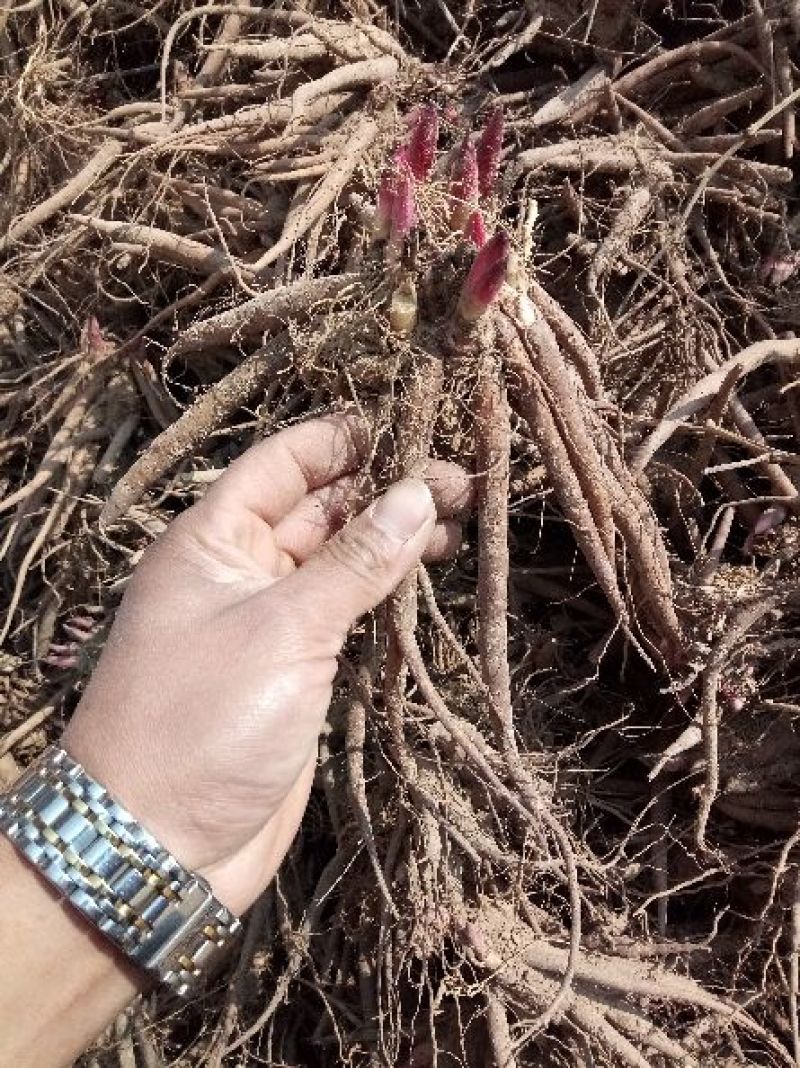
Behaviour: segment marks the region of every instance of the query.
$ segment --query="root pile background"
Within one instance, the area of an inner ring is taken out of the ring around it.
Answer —
[[[373,427],[365,494],[437,457],[459,462],[475,475],[476,507],[457,558],[414,575],[348,641],[306,820],[278,879],[252,911],[229,971],[188,1007],[153,998],[123,1014],[84,1065],[542,1066],[800,1065],[800,741],[798,465],[800,461],[800,252],[795,161],[800,12],[798,3],[493,3],[421,0],[189,5],[165,0],[28,0],[0,13],[0,638],[0,782],[8,781],[59,732],[94,665],[130,573],[147,544],[251,442],[297,420],[355,404]],[[472,264],[495,251],[505,282],[482,303]],[[423,167],[410,147],[422,121],[437,125]],[[487,180],[487,145],[503,126],[498,175]]]

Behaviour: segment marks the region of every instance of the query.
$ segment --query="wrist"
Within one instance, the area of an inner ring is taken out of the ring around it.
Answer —
[[[280,848],[288,848],[295,829],[285,829],[279,812],[260,828],[264,846],[253,849],[253,836],[239,833],[237,840],[231,841],[231,828],[240,829],[220,811],[220,799],[210,786],[208,797],[191,780],[201,781],[201,773],[179,767],[177,754],[168,774],[154,760],[143,765],[140,754],[143,747],[126,746],[124,738],[82,730],[80,705],[59,744],[95,780],[165,849],[171,853],[182,867],[206,880],[216,898],[237,916],[246,911],[277,869],[278,861],[272,862],[271,827],[276,826]],[[299,784],[306,795],[313,772],[313,760]],[[240,855],[254,852],[256,859],[240,863]],[[242,868],[257,874],[242,879]],[[99,717],[90,715],[87,719],[96,723]]]
[[[209,885],[199,874],[188,870],[119,803],[120,802],[61,747],[55,746],[45,751],[0,800],[0,828],[66,899],[125,954],[132,963],[180,995],[188,994],[219,963],[240,930],[239,920],[215,897]]]
[[[73,908],[21,854],[5,836],[0,833],[0,957],[3,961],[3,981],[0,985],[0,1064],[25,1063],[44,1067],[70,1063],[146,985],[146,976],[130,966],[123,956]]]
[[[59,743],[71,758],[83,767],[88,774],[105,788],[115,801],[125,808],[144,829],[148,832],[188,870],[202,874],[204,869],[214,864],[219,858],[204,847],[200,837],[192,833],[187,818],[191,807],[184,796],[176,794],[174,768],[169,786],[166,775],[161,773],[157,760],[143,761],[141,750],[132,752],[122,739],[93,738],[80,729],[80,708]],[[177,754],[173,760],[180,761]]]

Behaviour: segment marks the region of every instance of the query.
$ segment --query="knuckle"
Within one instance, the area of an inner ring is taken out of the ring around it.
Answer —
[[[183,576],[188,572],[193,573],[208,570],[207,560],[213,558],[214,545],[209,542],[208,533],[198,521],[193,509],[190,509],[176,517],[157,536],[144,551],[137,567],[137,573],[148,576],[158,573],[167,574],[173,579]]]
[[[170,564],[175,558],[179,558],[185,551],[187,523],[181,515],[173,519],[165,529],[161,530],[145,550],[141,558],[140,566],[150,567],[161,564]]]
[[[393,556],[388,541],[376,531],[364,531],[356,525],[342,529],[328,544],[328,551],[334,562],[342,566],[358,577],[365,580],[373,580],[376,575],[385,572]]]

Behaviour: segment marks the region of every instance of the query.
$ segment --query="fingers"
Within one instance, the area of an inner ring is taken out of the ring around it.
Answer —
[[[301,563],[315,552],[341,527],[353,513],[354,503],[358,498],[358,476],[348,475],[307,495],[277,524],[273,531],[275,543],[279,551],[288,555],[294,563]]]
[[[475,495],[475,478],[459,465],[451,462],[432,459],[425,470],[424,478],[432,494],[437,510],[437,514],[440,519],[467,519],[473,507]]]
[[[394,485],[377,501],[329,540],[299,568],[273,588],[272,597],[277,593],[300,619],[304,619],[310,633],[318,635],[326,648],[319,651],[325,656],[337,653],[347,632],[359,617],[379,604],[419,562],[434,530],[436,515],[432,496],[424,482],[408,479]]]
[[[462,531],[461,524],[451,520],[436,523],[422,556],[423,563],[434,563],[450,559],[455,556],[461,546],[462,538]]]
[[[275,525],[308,494],[357,469],[366,455],[368,444],[368,428],[360,417],[350,414],[337,414],[306,422],[287,429],[252,447],[230,465],[222,477],[209,489],[201,503],[206,514],[213,514],[214,509],[226,514],[241,508],[249,511],[271,525]]]
[[[444,520],[436,523],[432,530],[421,559],[426,565],[452,559],[460,549],[463,538],[462,524],[452,520]],[[306,544],[295,543],[291,548],[284,548],[277,563],[273,565],[276,574],[281,578],[292,573],[297,565],[310,557],[319,547],[317,536],[318,531],[314,530]],[[315,544],[313,550],[309,547],[312,536]]]
[[[357,476],[345,476],[328,485],[311,493],[296,505],[274,528],[275,542],[279,550],[299,564],[307,559],[350,518],[359,506],[359,481]],[[425,475],[425,480],[431,492],[439,520],[448,520],[467,517],[472,504],[472,489],[474,480],[458,465],[443,461],[431,461]],[[455,523],[447,537],[440,531],[435,532],[437,548],[432,552],[431,546],[426,550],[425,559],[429,561],[442,558],[443,546],[453,544],[452,532],[458,528]]]

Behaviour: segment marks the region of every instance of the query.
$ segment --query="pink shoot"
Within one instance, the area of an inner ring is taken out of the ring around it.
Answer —
[[[438,143],[439,125],[438,111],[434,105],[427,105],[417,110],[414,120],[407,151],[408,164],[415,179],[421,182],[426,180],[430,173],[434,160]]]
[[[475,145],[467,133],[458,151],[453,164],[450,191],[452,206],[450,225],[453,230],[463,230],[478,201],[479,189],[479,171]]]
[[[412,229],[417,225],[418,219],[414,191],[414,178],[406,162],[402,162],[397,168],[393,191],[389,237],[386,249],[386,262],[389,267],[396,268],[401,260],[404,240]]]
[[[75,616],[65,622],[63,626],[64,632],[71,638],[81,642],[87,641],[96,632],[98,624],[97,620],[84,616]]]
[[[389,163],[384,169],[379,186],[376,207],[373,222],[373,230],[375,238],[380,240],[388,238],[391,232],[395,198],[400,177],[402,172],[407,170],[407,149],[401,146],[395,149]]]
[[[789,252],[781,254],[774,254],[764,257],[760,262],[758,268],[758,277],[764,283],[776,287],[780,287],[796,274],[800,263],[800,254]]]
[[[372,225],[374,234],[377,239],[384,239],[388,236],[391,224],[392,207],[394,198],[393,177],[388,168],[382,175],[378,191],[376,207]]]
[[[78,662],[78,655],[77,648],[73,650],[70,646],[53,644],[50,647],[48,654],[42,662],[50,666],[69,670],[75,668]]]
[[[488,237],[483,216],[480,210],[475,209],[470,215],[464,230],[465,237],[475,245],[479,249],[485,245]]]
[[[392,207],[391,222],[391,242],[399,244],[416,225],[418,220],[414,192],[414,184],[411,170],[407,164],[399,166]]]
[[[420,105],[416,105],[408,112],[403,116],[401,120],[409,131],[413,130],[419,119],[422,108]]]
[[[479,175],[479,187],[481,196],[485,197],[492,193],[496,184],[501,160],[504,129],[504,119],[502,106],[498,104],[493,109],[479,139],[477,149],[477,160]]]
[[[756,521],[744,544],[744,553],[751,553],[757,539],[780,526],[786,518],[788,513],[787,509],[780,505],[772,505],[763,511]]]
[[[784,521],[788,513],[786,508],[782,506],[770,506],[764,510],[755,523],[753,530],[753,536],[757,537],[774,529]]]
[[[90,352],[96,352],[102,349],[106,342],[98,320],[94,315],[89,315],[86,322],[85,331],[86,342]]]
[[[461,291],[458,307],[459,316],[468,322],[474,322],[485,313],[498,296],[508,273],[511,249],[508,235],[503,231],[498,231],[478,252]]]

